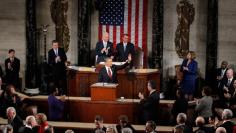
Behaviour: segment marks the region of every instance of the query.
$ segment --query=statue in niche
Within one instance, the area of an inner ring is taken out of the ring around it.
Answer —
[[[69,48],[70,39],[70,35],[68,26],[67,21],[68,1],[68,0],[53,0],[51,3],[51,4],[50,8],[52,21],[54,22],[56,30],[56,40],[60,41],[59,42],[60,47],[64,48],[65,52],[67,52]]]
[[[176,12],[177,10],[178,18],[178,23],[177,28],[175,34],[175,43],[176,51],[179,57],[181,58],[185,57],[185,56],[189,50],[189,41],[190,25],[193,23],[195,14],[195,10],[192,3],[191,5],[188,0],[181,0],[177,5]]]

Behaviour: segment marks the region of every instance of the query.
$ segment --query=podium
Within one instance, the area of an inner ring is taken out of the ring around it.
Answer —
[[[118,84],[108,83],[94,83],[96,84],[92,84],[90,87],[91,91],[91,100],[94,101],[115,101],[117,98],[117,90]]]

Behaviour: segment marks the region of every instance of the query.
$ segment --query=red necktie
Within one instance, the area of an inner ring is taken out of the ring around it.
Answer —
[[[108,68],[108,75],[111,79],[112,77],[112,75],[111,70],[112,69]]]

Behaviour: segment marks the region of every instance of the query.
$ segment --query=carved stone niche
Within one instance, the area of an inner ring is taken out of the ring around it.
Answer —
[[[56,40],[60,42],[59,43],[60,47],[64,48],[65,52],[67,52],[69,48],[70,38],[69,28],[67,22],[67,18],[68,4],[68,0],[53,0],[51,3],[51,4],[50,8],[52,21],[53,21],[55,25],[56,35]]]
[[[178,17],[178,23],[177,28],[175,34],[175,48],[178,55],[181,58],[185,57],[185,56],[189,50],[189,41],[190,25],[193,23],[195,14],[195,9],[192,3],[191,5],[190,2],[187,0],[181,0],[177,5],[176,9]]]

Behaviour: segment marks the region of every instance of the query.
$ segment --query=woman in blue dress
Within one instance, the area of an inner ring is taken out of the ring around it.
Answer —
[[[184,59],[181,66],[181,70],[183,73],[183,79],[181,85],[182,90],[185,95],[185,98],[189,100],[193,100],[193,96],[195,89],[195,84],[197,76],[198,64],[194,59],[196,58],[195,52],[191,51],[190,50],[187,54],[186,59]]]

